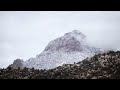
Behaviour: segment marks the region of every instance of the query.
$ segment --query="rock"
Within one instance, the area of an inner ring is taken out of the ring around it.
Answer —
[[[93,77],[90,79],[97,79],[97,77]]]
[[[23,60],[21,59],[18,59],[14,60],[13,64],[12,64],[7,67],[10,67],[16,69],[20,67],[21,68],[23,68]]]

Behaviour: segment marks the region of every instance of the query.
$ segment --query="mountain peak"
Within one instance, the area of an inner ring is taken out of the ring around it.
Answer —
[[[21,67],[22,69],[23,65],[23,62],[25,62],[21,59],[18,59],[14,60],[13,64],[9,65],[8,67],[16,68]]]
[[[17,66],[22,67],[26,67],[31,68],[33,67],[37,69],[49,69],[54,68],[58,66],[61,66],[62,64],[71,63],[77,62],[82,60],[88,57],[90,57],[101,50],[98,49],[93,47],[91,47],[87,44],[85,38],[87,37],[84,34],[77,30],[73,30],[72,32],[67,33],[62,36],[55,39],[48,43],[48,44],[42,53],[41,53],[34,58],[32,58],[24,62],[20,61],[22,60],[17,60],[11,65],[9,66],[14,67],[16,68]]]
[[[45,49],[45,51],[63,51],[67,52],[76,51],[82,51],[82,45],[84,45],[85,39],[86,36],[79,31],[77,30],[72,30],[74,31],[64,34],[64,36],[58,38],[50,42]]]
[[[83,34],[83,33],[78,30],[73,30],[73,31],[65,34],[65,36],[71,36],[78,37],[83,39],[87,37]]]
[[[71,32],[68,33],[75,34],[80,34],[82,33],[78,30],[74,30]]]

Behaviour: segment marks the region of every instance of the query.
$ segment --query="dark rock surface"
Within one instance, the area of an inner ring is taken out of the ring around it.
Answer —
[[[23,60],[19,59],[15,59],[17,60],[14,60],[13,64],[9,65],[8,67],[14,68],[14,69],[19,67],[22,68],[23,66]]]

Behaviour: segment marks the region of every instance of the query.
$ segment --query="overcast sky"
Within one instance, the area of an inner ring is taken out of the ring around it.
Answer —
[[[42,52],[49,42],[54,39],[65,34],[65,33],[70,32],[73,30],[78,30],[86,35],[88,40],[91,45],[102,48],[107,48],[120,49],[120,11],[71,11],[30,11],[32,12],[24,11],[0,11],[0,67],[6,67],[10,64],[17,58],[23,59],[26,60],[32,57],[34,57],[38,54]]]

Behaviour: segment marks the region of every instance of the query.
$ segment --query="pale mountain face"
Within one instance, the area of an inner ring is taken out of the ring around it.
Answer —
[[[90,57],[94,55],[95,53],[100,52],[100,49],[92,47],[89,46],[86,42],[86,36],[80,32],[76,30],[73,31],[65,34],[65,35],[54,40],[49,43],[48,44],[47,46],[42,53],[41,53],[34,58],[32,58],[28,60],[23,63],[23,66],[30,68],[35,67],[33,68],[40,69],[49,69],[54,68],[58,66],[61,66],[63,64],[71,64],[75,62],[78,62],[88,57]]]
[[[83,41],[81,40],[84,40],[85,36],[84,38],[84,35],[81,35],[83,34],[75,30],[74,31],[66,34],[62,37],[60,37],[50,42],[47,47],[46,47],[44,51],[61,51],[68,52],[79,51],[77,52],[82,51],[82,49]]]

